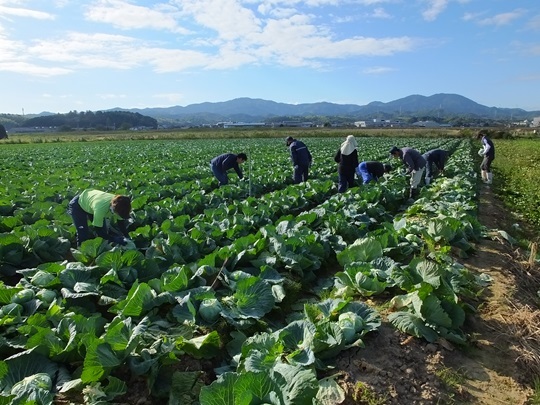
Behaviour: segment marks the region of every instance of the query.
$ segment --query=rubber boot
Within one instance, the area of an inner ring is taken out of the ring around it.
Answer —
[[[493,174],[494,173],[491,172],[487,173],[487,179],[486,184],[492,184],[493,178]]]
[[[419,195],[419,189],[417,188],[410,188],[409,193],[409,200],[411,200],[413,201],[417,199]]]
[[[482,181],[485,183],[487,183],[488,179],[488,175],[487,171],[483,170],[481,172],[482,177]]]

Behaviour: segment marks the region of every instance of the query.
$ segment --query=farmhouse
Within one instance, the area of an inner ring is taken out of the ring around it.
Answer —
[[[264,127],[266,124],[263,122],[217,122],[216,126],[225,128],[246,127]]]

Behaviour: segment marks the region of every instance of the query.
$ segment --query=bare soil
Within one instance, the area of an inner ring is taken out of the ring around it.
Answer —
[[[540,270],[534,262],[529,263],[522,250],[510,244],[498,231],[502,230],[519,229],[530,237],[538,237],[522,223],[518,229],[514,224],[520,222],[504,206],[488,186],[482,185],[479,203],[479,220],[489,231],[488,236],[475,246],[477,252],[471,258],[457,260],[471,270],[489,274],[493,279],[492,284],[481,295],[477,313],[468,317],[465,328],[471,342],[467,347],[457,347],[446,341],[431,343],[401,333],[384,323],[378,332],[366,336],[366,348],[345,352],[338,358],[336,369],[342,372],[342,386],[346,387],[348,397],[344,404],[464,404],[507,405],[530,404],[534,376],[540,377],[540,301],[536,292],[540,290]]]

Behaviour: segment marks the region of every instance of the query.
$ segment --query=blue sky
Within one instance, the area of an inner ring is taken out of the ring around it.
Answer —
[[[257,98],[295,104],[322,101],[363,105],[373,101],[388,102],[414,94],[428,96],[438,93],[456,93],[488,106],[540,110],[540,0],[200,0],[142,1],[110,0],[70,1],[0,0],[0,113],[27,114],[43,112],[94,111],[117,107],[128,108],[183,106],[196,103],[225,101],[240,97]]]

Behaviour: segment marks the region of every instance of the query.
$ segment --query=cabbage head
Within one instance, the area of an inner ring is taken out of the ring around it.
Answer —
[[[220,303],[215,297],[210,299],[204,299],[201,303],[199,309],[199,313],[203,320],[213,323],[219,318],[222,308]]]

